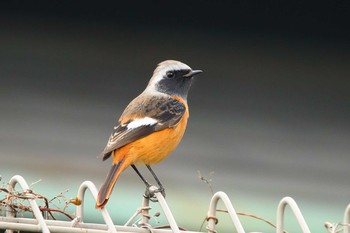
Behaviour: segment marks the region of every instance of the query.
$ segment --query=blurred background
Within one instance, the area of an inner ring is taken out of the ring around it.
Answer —
[[[330,1],[152,1],[115,3],[80,1],[20,2],[14,1],[1,4],[0,13],[0,173],[3,186],[13,175],[20,174],[30,183],[42,180],[31,187],[37,192],[51,198],[67,189],[66,198],[74,198],[81,182],[91,179],[98,187],[102,183],[110,166],[110,161],[103,162],[96,157],[104,147],[115,123],[129,101],[144,89],[157,63],[167,59],[176,59],[205,72],[196,78],[189,96],[191,114],[187,131],[178,149],[166,160],[153,168],[166,187],[168,203],[179,225],[192,230],[199,230],[207,211],[211,194],[210,188],[197,177],[199,173],[211,182],[213,190],[227,192],[237,211],[253,214],[275,222],[277,204],[282,197],[291,196],[297,201],[312,232],[325,232],[324,221],[341,222],[346,205],[350,202],[349,166],[350,162],[350,93],[349,1]],[[141,204],[144,185],[131,168],[120,177],[107,206],[116,224],[123,224]],[[247,217],[240,217],[247,231],[275,232],[273,228],[260,221]],[[88,221],[102,222],[91,198],[86,205]],[[232,231],[233,227],[224,214],[217,228],[223,232]],[[287,225],[287,232],[300,231],[292,219]],[[162,217],[152,221],[153,225],[167,224]]]

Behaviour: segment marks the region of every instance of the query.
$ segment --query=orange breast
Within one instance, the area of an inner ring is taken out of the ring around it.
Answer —
[[[128,144],[123,147],[118,149],[114,155],[114,163],[115,163],[124,159],[127,164],[136,164],[141,163],[151,165],[159,162],[166,158],[178,145],[182,138],[186,129],[187,121],[189,114],[187,110],[186,112],[178,124],[174,127],[168,128],[151,134],[145,137]]]

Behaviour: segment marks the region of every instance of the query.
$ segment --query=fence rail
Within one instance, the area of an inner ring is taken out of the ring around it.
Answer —
[[[0,216],[0,229],[5,229],[7,233],[12,233],[15,231],[27,231],[49,233],[78,233],[82,232],[97,233],[147,233],[151,232],[158,233],[166,233],[170,232],[179,233],[199,233],[192,231],[186,231],[180,230],[170,209],[161,193],[157,192],[155,194],[159,204],[171,229],[160,229],[152,228],[148,223],[149,218],[145,217],[141,217],[141,227],[129,226],[129,224],[137,215],[132,216],[130,220],[124,225],[114,225],[108,211],[105,207],[99,210],[104,220],[104,224],[88,223],[84,223],[84,211],[83,206],[86,191],[89,190],[94,199],[96,200],[98,192],[95,185],[89,181],[85,181],[80,185],[77,196],[82,203],[76,207],[76,217],[71,221],[50,220],[44,219],[35,198],[32,199],[28,198],[31,209],[35,218],[23,218],[17,217],[11,208],[7,206],[6,216]],[[227,195],[223,192],[216,192],[213,196],[210,202],[207,217],[208,224],[207,229],[208,233],[215,233],[218,220],[216,216],[217,210],[217,204],[221,199],[226,209],[235,228],[238,233],[246,233],[231,202]],[[280,202],[277,208],[276,233],[284,233],[283,229],[285,217],[284,213],[287,206],[289,206],[303,233],[310,233],[309,228],[295,200],[290,197],[285,197]],[[13,191],[17,183],[24,192],[30,190],[28,184],[22,176],[16,175],[11,178],[8,190]],[[350,233],[350,203],[345,210],[344,216],[343,229],[343,233]],[[149,199],[143,198],[143,206],[139,209],[138,213],[148,217],[149,205]],[[340,232],[334,227],[329,229],[331,233]],[[153,185],[150,189],[157,189]]]

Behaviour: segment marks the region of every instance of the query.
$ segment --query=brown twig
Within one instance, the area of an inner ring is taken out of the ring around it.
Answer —
[[[198,178],[202,181],[207,184],[208,188],[209,187],[212,194],[213,195],[214,195],[214,191],[212,185],[212,180],[211,178],[214,173],[215,172],[211,172],[209,175],[209,178],[203,177],[200,172],[201,171],[197,171],[198,173]],[[257,219],[264,222],[273,227],[276,228],[276,225],[272,223],[272,222],[261,217],[255,215],[242,212],[237,212],[236,211],[237,215],[245,216]],[[205,222],[206,220],[207,222],[208,218],[205,218],[202,223],[199,231],[201,231]],[[222,210],[218,209],[215,211],[220,212],[228,213],[228,211],[226,210]],[[287,233],[285,230],[284,233]]]
[[[30,189],[22,192],[12,191],[2,187],[0,187],[0,192],[6,193],[6,196],[0,200],[0,206],[8,207],[15,213],[19,213],[20,211],[32,213],[32,209],[30,206],[22,204],[21,201],[38,199],[44,202],[44,206],[39,206],[39,210],[41,211],[43,215],[49,215],[52,219],[57,220],[53,214],[54,213],[58,213],[62,214],[71,220],[75,218],[64,210],[69,203],[63,195],[63,192],[57,195],[53,198],[49,200],[49,199],[42,195],[34,192]],[[52,201],[57,199],[60,203],[60,198],[63,198],[65,201],[65,206],[63,210],[57,207]],[[50,204],[55,206],[58,208],[50,208]]]
[[[40,207],[38,208],[42,211],[47,211],[49,214],[50,212],[50,214],[55,221],[56,219],[52,216],[52,212],[55,212],[60,213],[64,215],[71,220],[75,219],[74,218],[73,216],[69,214],[62,210],[53,208]]]
[[[198,171],[198,178],[205,183],[206,183],[210,190],[212,195],[214,195],[214,191],[212,185],[212,181],[211,177],[213,176],[214,172],[210,172],[209,174],[209,178],[207,178],[201,175],[201,173],[198,169],[197,173]]]

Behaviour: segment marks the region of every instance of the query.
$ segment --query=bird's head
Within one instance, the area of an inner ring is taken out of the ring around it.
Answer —
[[[203,72],[200,70],[193,70],[187,65],[181,62],[173,60],[167,60],[159,63],[152,76],[146,89],[166,94],[173,96],[179,96],[184,99],[187,100],[187,95],[191,85],[192,79],[194,76]]]

